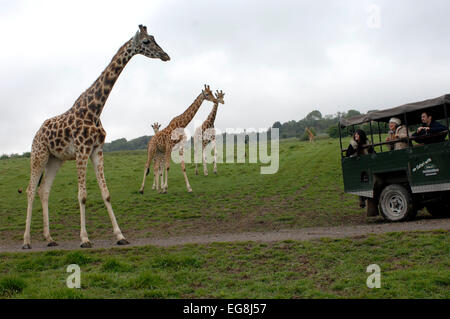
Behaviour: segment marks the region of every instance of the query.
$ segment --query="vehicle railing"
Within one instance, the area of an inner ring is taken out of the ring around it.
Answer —
[[[362,146],[362,149],[364,149],[372,147],[374,148],[378,146],[386,145],[390,144],[392,145],[399,142],[404,142],[408,143],[408,140],[411,141],[422,141],[438,137],[445,136],[450,132],[449,130],[445,130],[437,133],[426,135],[419,136],[415,136],[415,137],[411,135],[410,134],[409,139],[407,137],[378,143],[370,144],[369,144]],[[342,150],[342,153],[348,152],[346,148],[345,150]]]

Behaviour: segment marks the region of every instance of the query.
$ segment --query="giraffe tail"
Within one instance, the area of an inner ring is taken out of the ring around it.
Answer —
[[[41,184],[44,173],[42,173],[38,182],[37,186],[41,186],[39,185]],[[19,195],[20,194],[23,192],[23,188],[19,188],[18,191]]]

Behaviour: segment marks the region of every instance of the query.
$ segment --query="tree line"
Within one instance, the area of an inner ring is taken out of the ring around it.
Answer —
[[[305,130],[308,128],[316,135],[327,135],[333,138],[339,137],[338,121],[342,118],[348,118],[362,114],[356,110],[350,110],[346,112],[339,112],[335,114],[323,116],[319,110],[314,110],[308,114],[302,119],[297,121],[293,120],[283,123],[278,121],[273,124],[271,128],[278,128],[280,139],[296,137],[302,140],[308,140],[309,138]],[[148,143],[152,136],[145,135],[128,141],[124,138],[115,140],[109,143],[105,143],[103,148],[104,152],[146,149]],[[31,152],[25,152],[21,155],[17,154],[5,155],[0,156],[0,159],[4,159],[20,157],[29,157]],[[348,136],[353,134],[353,128],[349,127],[342,131],[342,136]],[[360,128],[368,132],[370,131],[369,124],[365,124],[354,128]],[[386,133],[389,129],[383,125],[380,128],[380,133]],[[378,126],[373,124],[372,128],[373,134],[378,133]],[[269,134],[270,136],[270,127]]]
[[[322,116],[322,112],[315,110],[299,121],[292,120],[284,123],[276,122],[272,125],[272,128],[278,128],[280,138],[288,138],[295,137],[301,140],[308,140],[309,138],[305,130],[308,128],[316,135],[327,135],[333,138],[339,138],[339,131],[338,124],[341,118],[348,118],[362,114],[356,110],[350,110],[346,112],[339,112],[333,115],[328,115]],[[381,125],[378,131],[378,125],[373,125],[372,130],[374,134],[382,133],[386,133],[388,129],[385,125]],[[353,127],[350,127],[342,130],[342,136],[348,136],[353,134]],[[355,129],[362,129],[368,133],[370,129],[369,123],[355,127]]]

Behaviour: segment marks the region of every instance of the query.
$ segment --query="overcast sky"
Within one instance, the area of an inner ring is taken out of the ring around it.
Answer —
[[[450,75],[450,2],[446,0],[393,0],[249,1],[195,1],[157,0],[135,1],[42,1],[38,0],[22,1],[0,0],[0,154],[29,151],[34,135],[44,120],[64,112],[71,107],[78,96],[94,82],[120,47],[134,35],[140,24],[144,24],[159,44],[171,57],[169,63],[136,55],[124,69],[111,94],[102,113],[102,122],[107,132],[107,142],[123,137],[129,139],[152,134],[151,123],[157,121],[165,125],[189,106],[205,84],[225,92],[225,105],[220,105],[216,121],[217,128],[267,128],[277,121],[299,120],[312,110],[319,109],[324,115],[352,109],[363,111],[386,108],[434,97],[449,93]],[[212,103],[206,101],[188,128],[191,132],[204,120],[211,109]]]

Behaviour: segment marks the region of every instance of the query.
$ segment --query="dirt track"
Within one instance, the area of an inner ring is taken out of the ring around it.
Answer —
[[[446,219],[433,219],[399,223],[387,223],[372,225],[364,225],[333,227],[318,227],[289,230],[284,230],[268,232],[252,232],[207,235],[195,236],[188,236],[159,239],[155,238],[129,238],[131,244],[126,246],[116,246],[114,240],[95,240],[95,238],[90,238],[93,242],[93,249],[119,247],[129,247],[151,245],[164,247],[188,244],[206,244],[216,242],[243,242],[247,241],[268,242],[287,240],[309,240],[323,238],[339,238],[359,236],[370,234],[379,234],[391,232],[424,231],[436,230],[438,229],[450,231],[450,219]],[[80,249],[80,241],[73,241],[59,242],[59,246],[55,247],[46,247],[46,242],[33,240],[31,250],[22,250],[20,241],[13,245],[0,245],[0,252],[32,252],[54,250],[69,250]]]

